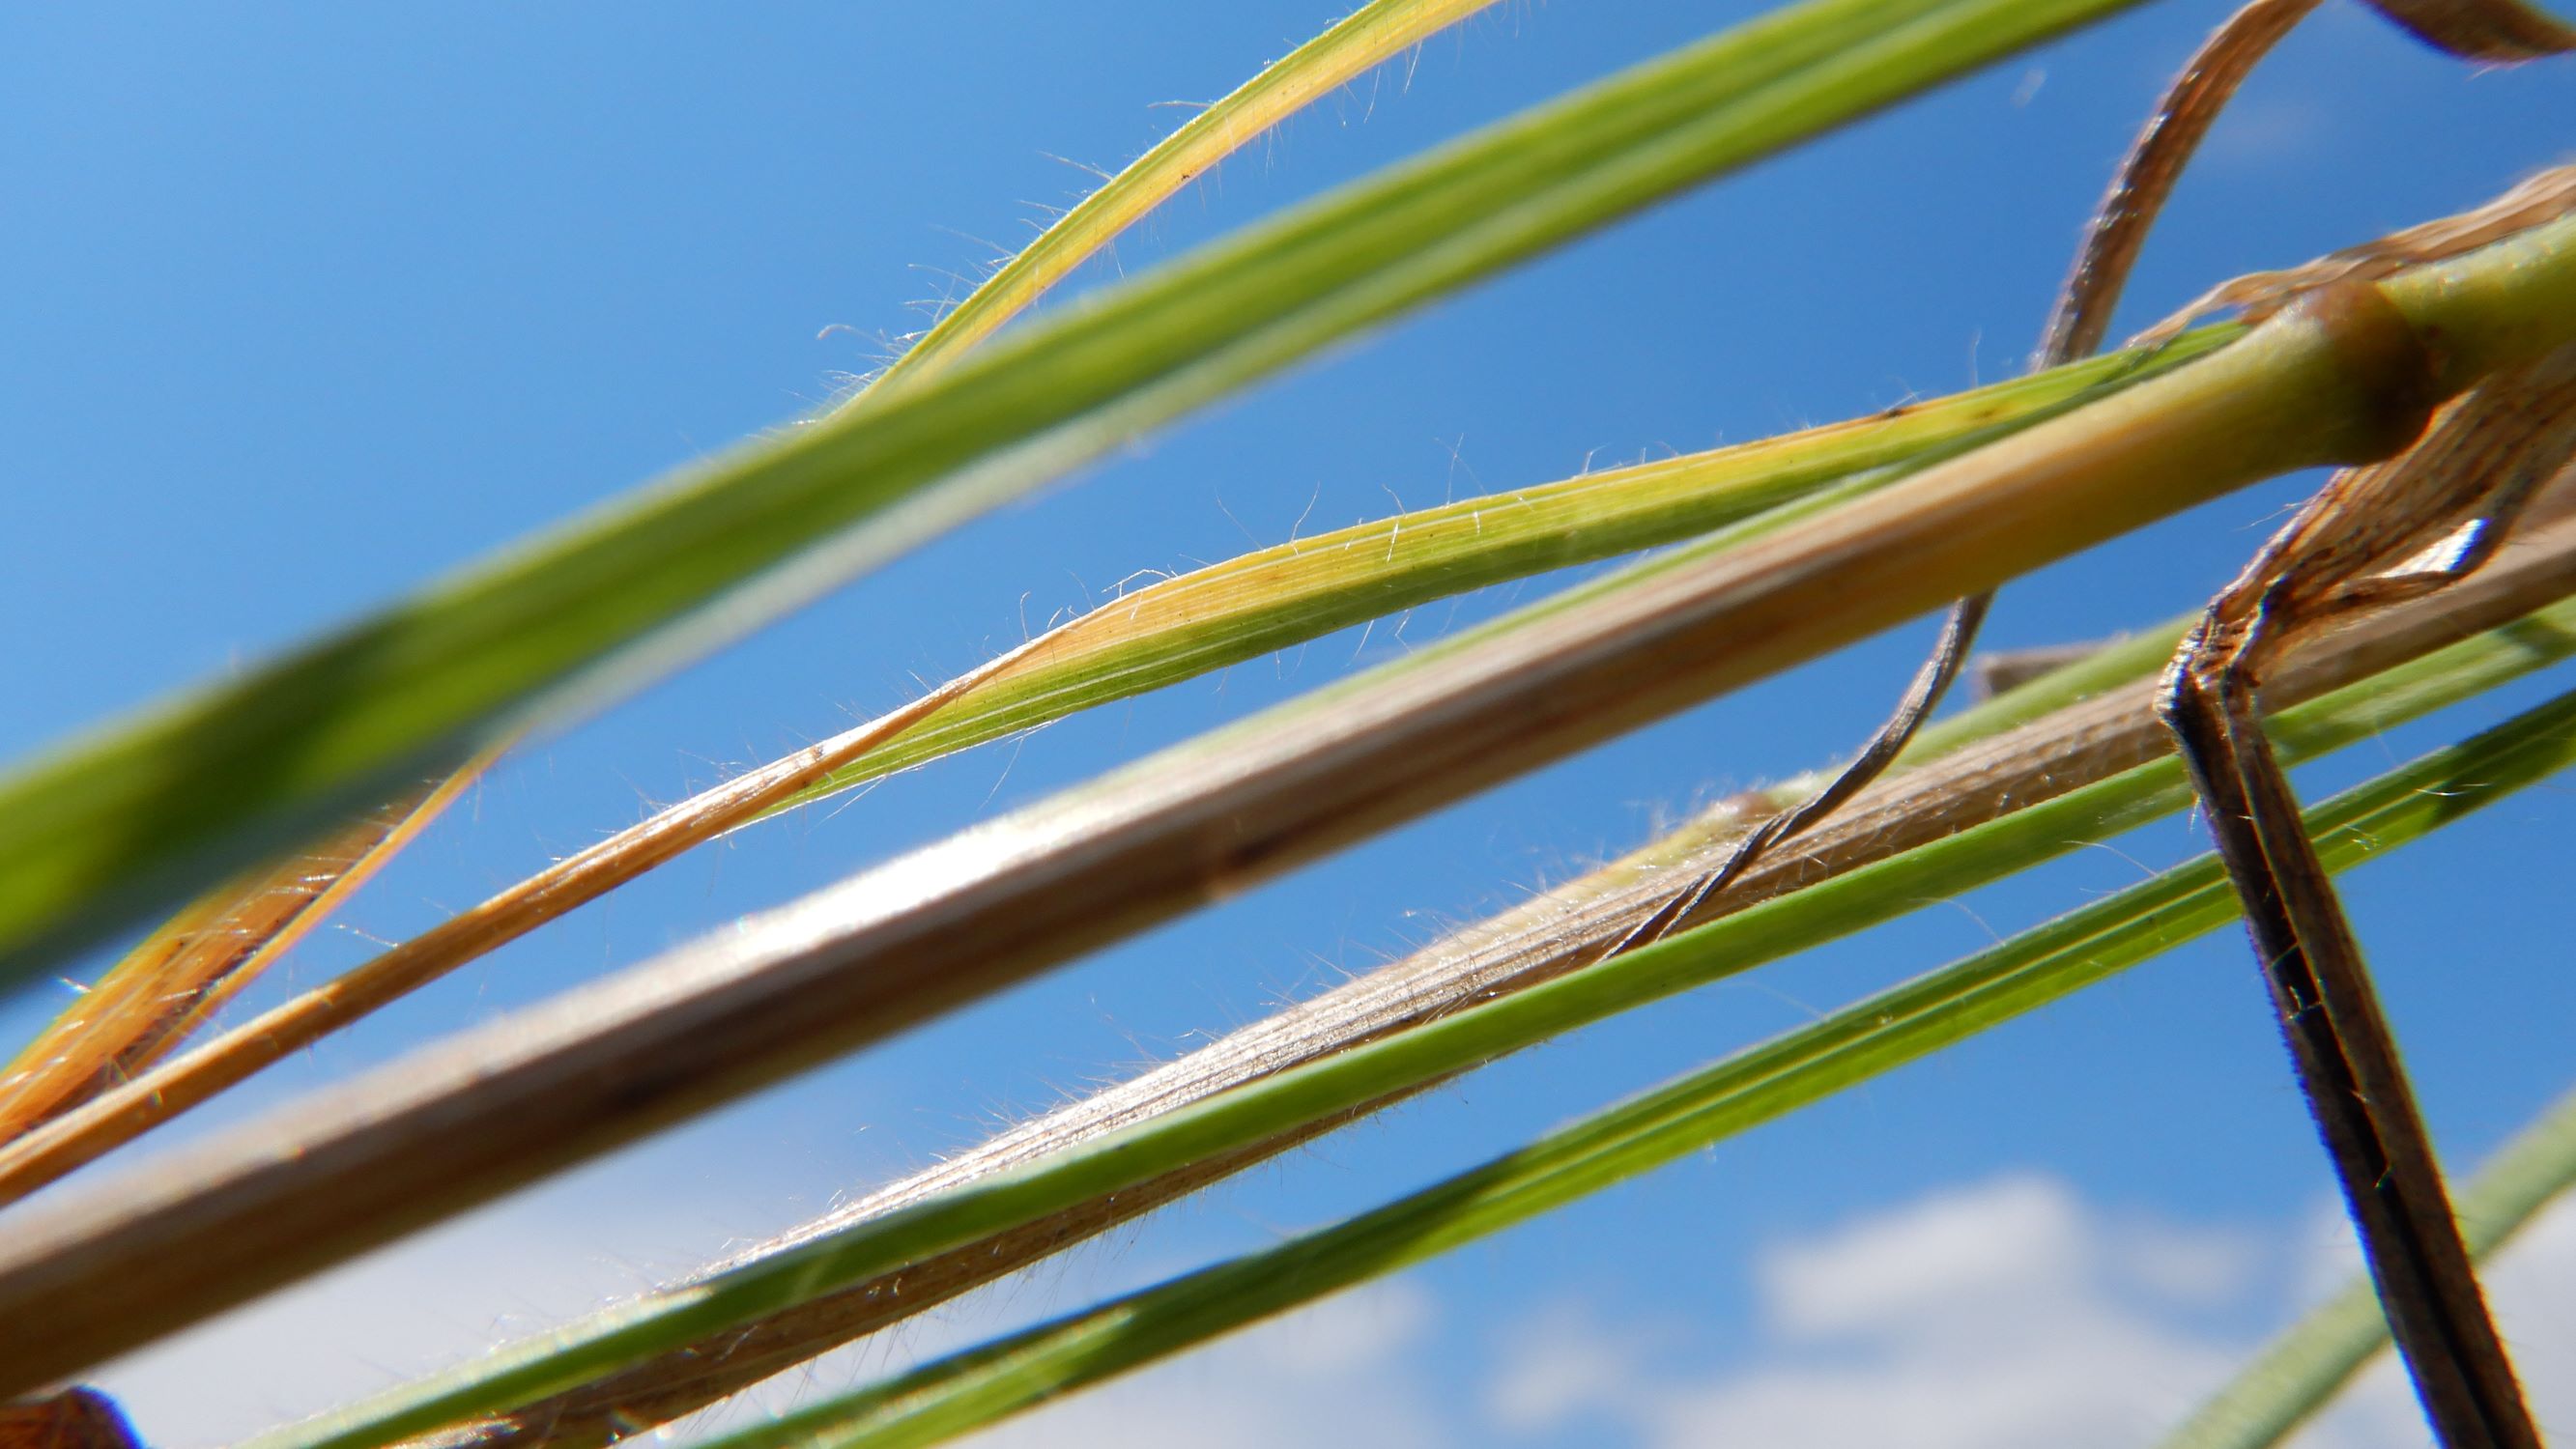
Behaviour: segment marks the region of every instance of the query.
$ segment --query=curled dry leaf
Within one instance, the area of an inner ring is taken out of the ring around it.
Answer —
[[[2212,604],[2169,669],[2159,708],[2178,739],[2237,894],[2300,1081],[2339,1179],[2406,1367],[2446,1449],[2537,1449],[2541,1441],[2475,1276],[2438,1161],[2369,972],[2326,868],[2301,823],[2301,807],[2261,725],[2261,676],[2290,641],[2360,611],[2437,593],[2475,571],[2534,494],[2576,454],[2576,347],[2495,376],[2440,411],[2418,443],[2387,463],[2339,472]],[[2458,550],[2437,547],[2467,523],[2482,524]]]

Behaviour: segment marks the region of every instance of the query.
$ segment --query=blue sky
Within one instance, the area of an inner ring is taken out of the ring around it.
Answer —
[[[13,755],[262,652],[816,402],[1107,169],[1336,16],[1334,3],[1124,4],[19,9],[0,21],[0,167],[18,224],[0,230],[0,420],[14,453],[0,501],[1,749]],[[946,540],[510,762],[251,1002],[325,976],[667,800],[908,697],[1147,570],[1182,569],[1316,527],[1871,410],[2018,369],[2081,223],[2153,93],[2222,6],[2155,6],[1643,216],[1305,367]],[[1664,1442],[1719,1385],[1791,1394],[1814,1359],[1910,1365],[1907,1334],[1974,1346],[1980,1332],[1882,1303],[1833,1317],[1835,1256],[1993,1240],[2069,1243],[2035,1297],[2098,1327],[2102,1443],[2141,1441],[2314,1277],[2329,1187],[2240,945],[2228,937],[1333,1309],[1386,1345],[1356,1360],[1235,1346],[1126,1390],[1213,1424],[1278,1416],[1283,1382],[1454,1437],[1540,1444]],[[1867,735],[1929,635],[1918,625],[1572,760],[548,1186],[119,1371],[156,1442],[200,1443],[588,1307],[748,1238],[1577,871],[1709,794],[1822,763]],[[2111,888],[2199,846],[2180,821],[1833,949],[1532,1053],[1184,1207],[857,1361],[871,1370],[979,1326],[1019,1321],[1383,1200],[1616,1097]],[[1531,596],[1537,583],[1314,645],[897,779],[852,804],[743,834],[501,952],[205,1113],[201,1131],[554,992]],[[2485,198],[2562,153],[2576,110],[2568,65],[2472,74],[2337,0],[2265,68],[2186,182],[2133,287],[2137,324],[2235,271],[2281,265]],[[2550,914],[2575,813],[2557,787],[2536,790],[2355,879],[2354,903],[2440,1138],[2472,1162],[2558,1091],[2575,1004]],[[1289,124],[1149,221],[1083,279],[1103,281],[1757,8],[1509,3]],[[2282,480],[2094,553],[2008,591],[1990,638],[2003,647],[2091,637],[2179,612],[2221,584],[2310,480]],[[2303,782],[2322,791],[2529,703],[2546,681],[2349,752]],[[1572,1351],[1650,1330],[1654,1341],[1554,1399],[1515,1394]],[[2533,1331],[2527,1375],[2576,1381],[2576,1335]],[[50,1007],[25,997],[0,1007],[20,1035]]]

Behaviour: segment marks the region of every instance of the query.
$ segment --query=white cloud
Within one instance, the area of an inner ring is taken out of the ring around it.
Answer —
[[[1757,1275],[1772,1322],[1790,1340],[1823,1340],[1847,1335],[1951,1338],[1965,1314],[2018,1316],[2033,1302],[2082,1292],[2094,1252],[2087,1220],[2062,1187],[2041,1177],[2015,1177],[1973,1191],[1931,1199],[1897,1214],[1880,1215],[1828,1236],[1775,1249],[1759,1263]]]
[[[2322,1210],[2292,1230],[2259,1232],[2104,1209],[2051,1177],[2021,1174],[1932,1195],[1762,1250],[1753,1266],[1760,1299],[1755,1344],[1722,1360],[1710,1357],[1705,1329],[1673,1304],[1563,1300],[1524,1306],[1494,1330],[1444,1320],[1426,1289],[1408,1278],[1355,1291],[1003,1425],[975,1442],[985,1448],[1262,1449],[1327,1442],[1339,1449],[1478,1443],[1551,1434],[1652,1449],[1721,1444],[1939,1449],[2150,1445],[2244,1359],[2255,1340],[2210,1325],[2282,1320],[2356,1271],[2340,1219]],[[312,1291],[238,1314],[103,1376],[159,1449],[221,1443],[291,1416],[379,1389],[497,1341],[573,1316],[723,1246],[706,1215],[678,1194],[592,1198],[586,1211],[496,1211],[316,1282]],[[1109,1253],[1062,1281],[983,1295],[781,1380],[702,1419],[677,1441],[807,1402],[993,1332],[1061,1300],[1086,1301],[1161,1276],[1158,1266]],[[2563,1205],[2531,1228],[2490,1278],[2496,1305],[2546,1430],[2576,1434],[2576,1205]],[[2401,1374],[2384,1360],[2300,1444],[2300,1449],[2421,1449],[2427,1437]],[[1481,1397],[1448,1396],[1460,1349],[1488,1355]],[[649,1258],[621,1248],[659,1242]]]
[[[1459,1416],[1439,1402],[1412,1355],[1430,1335],[1436,1315],[1428,1292],[1400,1279],[1355,1290],[1250,1330],[1146,1374],[1062,1401],[961,1442],[982,1449],[1305,1449],[1324,1443],[1339,1449],[1433,1449],[1461,1440]]]
[[[1583,1413],[1625,1400],[1641,1387],[1641,1365],[1681,1337],[1675,1325],[1645,1326],[1632,1321],[1612,1322],[1581,1302],[1561,1302],[1527,1316],[1503,1330],[1500,1357],[1503,1365],[1485,1395],[1485,1415],[1496,1427],[1525,1435],[1552,1430]]]
[[[2545,1439],[2566,1443],[2576,1432],[2576,1200],[2560,1201],[2525,1229],[2485,1275],[2491,1305]],[[2292,1442],[2299,1449],[2422,1449],[2430,1440],[2409,1386],[2392,1354],[2380,1355],[2308,1432]],[[2320,1296],[2360,1272],[2358,1251],[2341,1217],[2320,1212],[2307,1238],[2313,1246],[2308,1288]]]
[[[399,1385],[412,1377],[472,1356],[497,1342],[548,1327],[647,1286],[659,1265],[619,1259],[579,1233],[551,1229],[505,1211],[473,1217],[216,1320],[106,1368],[98,1377],[155,1449],[187,1449],[220,1444]]]
[[[2229,1375],[2256,1344],[2197,1324],[2206,1311],[2272,1295],[2263,1243],[2242,1230],[2185,1226],[2099,1210],[2053,1179],[2023,1175],[1936,1195],[1767,1252],[1756,1265],[1766,1339],[1735,1363],[1695,1370],[1670,1367],[1669,1333],[1604,1329],[1598,1309],[1558,1303],[1505,1334],[1482,1411],[1495,1429],[1526,1434],[1583,1422],[1652,1448],[1757,1443],[1775,1449],[1868,1443],[1883,1449],[1938,1449],[2150,1445]],[[2564,1206],[2534,1226],[2492,1274],[2493,1297],[2545,1427],[2576,1427],[2576,1209]],[[2303,1449],[2413,1449],[2428,1437],[2396,1365],[2384,1362],[2300,1442]],[[2340,1283],[2353,1269],[2348,1245],[2341,1259],[2304,1275],[2313,1290]],[[2323,1219],[2304,1239],[2326,1238],[2333,1220]]]

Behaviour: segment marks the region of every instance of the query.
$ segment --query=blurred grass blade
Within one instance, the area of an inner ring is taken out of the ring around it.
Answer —
[[[0,1246],[0,1372],[43,1382],[423,1224],[717,1105],[1497,780],[1895,623],[2256,477],[2402,445],[2411,413],[2397,404],[2557,342],[2576,321],[2571,223],[2279,316],[2204,359],[1802,519],[1762,539],[1426,662],[1398,678],[1324,691],[1122,770],[377,1072],[332,1094],[215,1138],[177,1161],[67,1196]],[[2416,329],[2440,328],[2445,350],[2426,359]],[[43,1304],[43,1332],[17,1316]]]
[[[263,1441],[259,1449],[349,1449],[524,1405],[524,1414],[441,1445],[527,1446],[668,1419],[845,1339],[915,1313],[1302,1139],[1316,1128],[1553,1035],[1875,924],[2180,808],[2191,796],[2172,760],[2129,768],[2170,748],[2149,710],[2146,676],[2171,652],[2169,638],[2121,648],[2133,687],[1968,748],[1972,740],[2027,713],[2029,700],[2005,700],[1927,732],[1918,745],[1959,756],[1879,787],[1799,854],[1746,878],[1749,900],[1815,878],[1806,857],[1840,873],[1707,926],[1690,966],[1625,955],[1578,973],[1731,837],[1723,814],[1518,910],[1118,1087],[1039,1119],[689,1282]],[[2389,646],[2366,632],[2303,655],[2278,679],[2279,730],[2285,751],[2301,757],[2334,749],[2576,653],[2576,604],[2561,604],[2493,633],[2442,647],[2483,603],[2474,595],[2444,602],[2470,610],[2402,610],[2401,647],[2439,652],[2373,675]],[[2525,569],[2557,593],[2576,585],[2565,533],[2545,563],[2500,561],[2488,590]],[[2034,699],[2099,683],[2079,670],[2026,691]],[[2355,681],[2319,698],[2320,679]],[[1892,819],[1891,795],[1917,819]],[[666,1358],[610,1372],[653,1352]],[[777,1314],[811,1300],[811,1314]]]
[[[1075,306],[926,379],[876,391],[826,422],[749,444],[457,574],[284,658],[88,735],[0,781],[0,984],[135,913],[168,901],[385,793],[400,774],[441,770],[499,732],[658,675],[977,511],[1324,346],[1665,197],[2128,4],[2135,0],[1811,0],[1739,26],[1339,191]]]
[[[1466,637],[1496,634],[1795,520],[1783,505],[1837,484],[1865,491],[1920,465],[2151,377],[2238,334],[2223,328],[2193,334],[2152,359],[2114,358],[1806,432],[1447,505],[1281,545],[1148,587],[1047,634],[895,711],[724,782],[562,860],[475,906],[111,1092],[33,1138],[0,1147],[0,1203],[22,1196],[490,951],[730,829],[944,754],[1219,668],[1445,595],[1730,524],[1728,531],[1677,555],[1524,608]]]
[[[0,1143],[5,1143],[120,1084],[169,1053],[328,916],[472,784],[491,757],[485,754],[442,781],[432,782],[312,843],[279,863],[226,885],[195,902],[126,954],[0,1071]]]
[[[851,400],[899,380],[925,377],[940,370],[1016,315],[1145,215],[1288,116],[1422,40],[1493,4],[1495,0],[1373,0],[1206,108],[1065,213],[982,282]]]
[[[1821,1021],[1551,1133],[1508,1155],[1364,1215],[927,1366],[884,1384],[717,1439],[714,1449],[886,1449],[937,1442],[1455,1248],[1652,1169],[2058,999],[2234,919],[2235,899],[2215,858],[2205,856],[1939,971],[1853,1004]],[[2435,752],[2308,811],[2308,827],[2331,866],[2339,870],[2408,843],[2576,762],[2576,693],[2569,693],[2459,745]],[[1637,953],[1677,964],[1708,949],[1684,935]]]
[[[0,1075],[0,1142],[90,1097],[166,1053],[229,995],[336,908],[340,899],[406,844],[426,816],[388,834],[386,812],[380,811],[297,852],[279,867],[218,887],[138,945]],[[1423,38],[1490,4],[1493,0],[1374,0],[1200,113],[1049,226],[871,382],[870,388],[931,371],[997,329],[1150,210],[1289,114]],[[442,783],[411,794],[440,807],[488,762],[489,752]],[[269,1061],[301,1048],[308,1034],[271,1052]],[[344,889],[324,889],[338,869],[351,872]],[[851,777],[852,782],[903,766],[897,763]],[[962,746],[954,743],[917,754],[921,759]],[[976,740],[1026,726],[1005,724]],[[268,945],[271,928],[286,932]]]
[[[2390,1347],[2390,1334],[2376,1291],[2366,1277],[2358,1276],[2342,1291],[2275,1339],[2260,1355],[2159,1445],[2159,1449],[2266,1449],[2285,1438],[2332,1399],[2370,1359]],[[2456,1196],[2461,1231],[2482,1261],[2506,1245],[2555,1198],[2576,1184],[2576,1091],[2571,1091],[2516,1136]]]

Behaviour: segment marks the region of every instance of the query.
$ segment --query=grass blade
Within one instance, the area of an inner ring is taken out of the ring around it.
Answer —
[[[1424,509],[1263,549],[1139,590],[1043,636],[964,694],[767,813],[777,813],[953,752],[1468,590],[1729,528],[1841,482],[1871,485],[2131,386],[2233,339],[2233,330],[2209,329],[2158,353],[2119,355],[1824,427]],[[1757,535],[1731,532],[1724,547]]]
[[[851,400],[901,379],[926,377],[942,369],[1031,304],[1130,226],[1282,120],[1369,69],[1494,3],[1490,0],[1372,0],[1198,114],[1050,224],[1038,237],[996,270]]]
[[[126,954],[0,1071],[0,1144],[5,1144],[126,1081],[165,1056],[328,916],[476,779],[488,755],[441,781],[425,784],[406,796],[319,839],[279,864],[228,884],[194,903]]]

